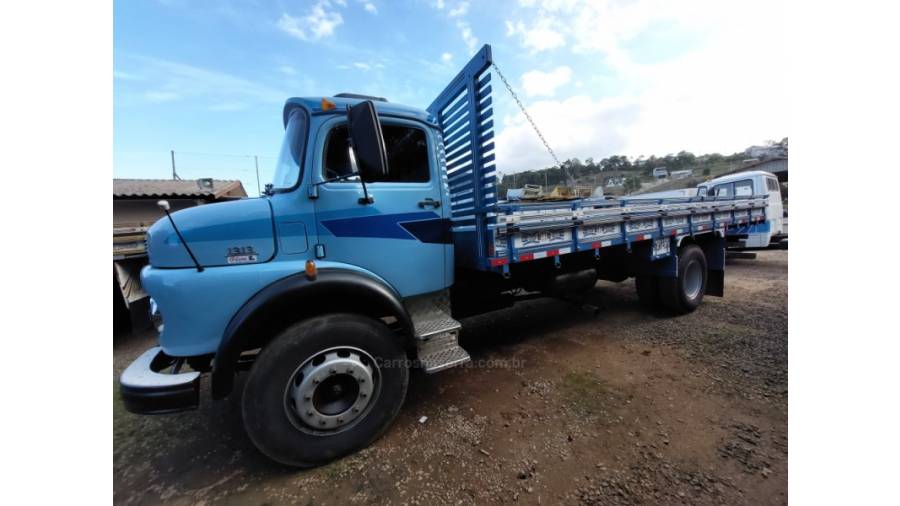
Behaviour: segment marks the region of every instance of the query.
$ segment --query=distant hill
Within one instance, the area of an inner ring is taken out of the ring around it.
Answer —
[[[603,186],[604,193],[608,195],[638,194],[651,192],[672,190],[692,187],[726,172],[739,168],[748,158],[747,151],[725,155],[713,153],[698,156],[685,151],[660,157],[654,156],[632,159],[624,156],[616,155],[597,161],[591,158],[582,161],[576,158],[568,159],[562,163],[564,170],[557,166],[505,175],[498,183],[500,198],[505,198],[507,188],[520,188],[527,184],[533,184],[551,188],[557,185],[566,185],[569,178],[574,179],[578,186]],[[692,177],[676,180],[667,180],[660,183],[652,176],[653,169],[663,167],[670,172],[682,170],[692,170]],[[625,180],[627,184],[623,187],[607,187],[606,183],[612,179]],[[788,140],[786,138],[779,142],[770,141],[766,145],[783,148],[787,152]]]

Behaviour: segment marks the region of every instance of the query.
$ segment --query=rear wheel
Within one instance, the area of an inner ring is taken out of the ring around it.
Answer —
[[[245,387],[242,404],[243,419],[248,435],[260,451],[272,459],[287,465],[306,467],[322,464],[365,447],[379,437],[395,418],[405,398],[409,374],[403,349],[393,334],[379,321],[358,315],[334,314],[311,319],[288,328],[263,350],[254,364]]]
[[[707,265],[704,253],[700,247],[694,244],[689,244],[680,249],[678,255],[678,278],[664,277],[659,278],[659,297],[664,306],[676,314],[686,314],[696,309],[702,301],[705,292],[707,279]]]

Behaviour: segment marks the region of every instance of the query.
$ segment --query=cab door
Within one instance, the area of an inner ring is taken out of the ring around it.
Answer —
[[[437,172],[433,133],[426,126],[411,120],[380,118],[388,162],[388,173],[379,180],[366,182],[366,189],[371,200],[366,204],[362,183],[357,175],[341,181],[322,182],[353,173],[348,152],[348,131],[345,117],[336,117],[324,123],[317,137],[312,179],[317,183],[315,207],[320,253],[328,260],[351,264],[373,272],[387,281],[404,297],[440,290],[447,286],[445,275],[446,252],[450,243],[449,210],[442,201],[441,180]]]
[[[767,214],[768,218],[772,225],[772,234],[784,234],[784,215],[782,198],[780,190],[780,185],[777,179],[771,176],[765,176],[766,190],[769,196],[768,199]]]

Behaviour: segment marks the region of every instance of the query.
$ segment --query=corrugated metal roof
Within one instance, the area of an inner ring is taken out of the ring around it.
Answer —
[[[240,181],[207,179],[189,180],[126,179],[113,179],[113,198],[150,198],[167,197],[198,198],[247,197],[247,194]]]

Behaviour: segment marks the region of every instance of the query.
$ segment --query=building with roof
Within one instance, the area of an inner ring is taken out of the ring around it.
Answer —
[[[114,260],[137,256],[141,257],[145,256],[143,237],[148,227],[164,215],[157,205],[158,200],[168,200],[173,211],[213,202],[249,197],[240,181],[220,180],[205,178],[196,180],[115,179],[113,179],[113,232],[114,236],[113,247]]]
[[[788,180],[788,157],[777,157],[764,160],[758,160],[743,164],[741,167],[721,174],[718,177],[729,175],[741,172],[754,171],[765,171],[774,174],[781,183],[786,183]]]
[[[114,319],[117,330],[129,324],[134,327],[143,327],[149,323],[146,319],[147,296],[140,286],[140,271],[147,262],[147,258],[144,240],[147,229],[165,215],[156,204],[161,200],[168,200],[172,212],[190,207],[216,202],[249,197],[240,181],[219,180],[205,178],[194,180],[119,179],[113,179],[113,251],[114,273]]]

